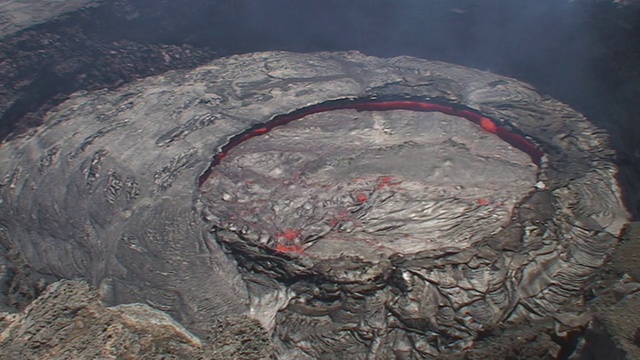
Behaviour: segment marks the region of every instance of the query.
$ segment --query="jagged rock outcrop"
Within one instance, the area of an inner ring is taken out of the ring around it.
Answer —
[[[192,334],[165,313],[142,304],[135,304],[106,307],[100,302],[98,292],[83,281],[73,280],[62,280],[49,286],[44,293],[19,314],[0,313],[0,353],[3,359],[132,359],[151,358],[184,359],[268,359],[271,351],[269,341],[257,322],[241,317],[222,319],[212,325],[212,338],[201,339]]]

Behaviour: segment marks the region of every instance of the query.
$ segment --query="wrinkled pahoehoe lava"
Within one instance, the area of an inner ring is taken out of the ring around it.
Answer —
[[[97,286],[107,303],[143,302],[170,313],[192,331],[203,335],[220,315],[245,314],[257,318],[271,334],[281,358],[322,358],[322,354],[351,354],[356,358],[421,358],[469,347],[479,333],[497,324],[552,317],[559,333],[584,324],[582,290],[595,270],[601,266],[626,221],[606,136],[575,111],[515,80],[459,66],[407,57],[380,59],[356,53],[299,54],[272,52],[229,57],[189,71],[176,71],[141,81],[117,90],[77,94],[49,114],[43,127],[2,145],[0,150],[2,246],[18,250],[36,270],[65,278],[84,277]]]

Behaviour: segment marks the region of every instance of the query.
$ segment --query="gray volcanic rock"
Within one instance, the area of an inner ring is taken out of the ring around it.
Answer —
[[[49,21],[65,13],[72,12],[84,7],[97,5],[100,1],[92,0],[51,0],[45,1],[23,0],[10,0],[0,3],[0,38],[2,38],[29,27]]]
[[[208,342],[196,337],[165,313],[141,304],[121,305],[105,308],[101,303],[97,292],[84,282],[63,280],[49,286],[44,294],[33,302],[20,314],[0,313],[0,351],[3,359],[127,359],[154,358],[177,359],[267,359],[270,353],[269,341],[257,322],[244,318],[223,319],[212,325],[213,338]],[[244,332],[237,332],[235,323],[243,324]]]
[[[499,325],[534,320],[554,321],[558,335],[586,324],[582,292],[613,246],[628,217],[622,204],[606,135],[566,105],[539,95],[527,85],[505,77],[458,66],[406,57],[380,59],[353,52],[302,54],[271,52],[228,57],[190,71],[171,72],[110,91],[78,93],[49,114],[43,127],[3,144],[0,150],[0,220],[5,234],[2,246],[19,252],[36,270],[65,278],[83,277],[99,288],[108,304],[142,302],[169,313],[195,333],[206,336],[219,317],[244,314],[258,320],[271,335],[281,358],[319,358],[338,355],[356,358],[432,358],[470,347],[479,335]],[[419,112],[396,106],[417,101],[444,104],[441,112]],[[269,121],[283,115],[302,119],[272,128]],[[353,98],[377,102],[380,109],[354,106]],[[480,127],[459,117],[476,118]]]

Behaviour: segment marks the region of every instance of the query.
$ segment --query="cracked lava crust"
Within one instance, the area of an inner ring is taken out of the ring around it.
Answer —
[[[436,112],[420,112],[396,109],[398,104],[411,108],[428,102],[391,102],[357,103],[358,109],[376,104],[379,111],[332,108],[304,116],[285,125],[262,127],[238,138],[235,144],[216,156],[216,162],[201,185],[202,202],[214,205],[207,208],[207,217],[218,228],[236,232],[245,239],[280,252],[292,252],[320,259],[331,259],[337,256],[357,256],[363,259],[384,259],[395,253],[413,253],[429,250],[465,248],[497,232],[509,223],[514,207],[535,190],[537,168],[531,160],[540,153],[534,150],[531,156],[511,146],[496,135],[497,127],[488,117],[479,126],[463,118]]]
[[[270,52],[231,56],[191,70],[174,71],[110,90],[78,93],[49,113],[43,126],[0,146],[0,246],[19,253],[35,270],[62,278],[84,278],[100,289],[102,300],[109,304],[142,302],[169,313],[197,335],[207,336],[218,319],[227,315],[255,317],[270,335],[278,358],[424,359],[451,356],[478,343],[479,334],[498,326],[508,328],[534,320],[551,321],[558,337],[586,324],[583,293],[595,271],[603,264],[628,218],[616,179],[617,169],[605,134],[568,106],[536,93],[530,86],[509,78],[459,66],[407,57],[380,59],[355,52],[302,54]]]

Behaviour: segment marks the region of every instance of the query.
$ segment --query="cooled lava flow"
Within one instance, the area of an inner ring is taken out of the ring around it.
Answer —
[[[333,110],[352,109],[359,111],[374,111],[407,110],[425,112],[437,112],[463,118],[476,124],[486,131],[495,134],[503,140],[528,154],[536,165],[540,166],[540,162],[544,153],[533,144],[530,140],[499,125],[492,119],[474,110],[457,105],[436,103],[420,100],[392,100],[386,101],[364,100],[337,100],[297,110],[291,113],[277,116],[265,123],[252,128],[232,138],[214,157],[211,166],[199,177],[199,187],[205,182],[211,173],[211,169],[218,164],[227,154],[233,148],[250,139],[267,133],[276,127],[284,125],[309,115]]]
[[[219,228],[232,231],[281,253],[296,253],[324,259],[336,251],[368,258],[380,254],[387,256],[394,252],[410,253],[444,246],[465,247],[498,230],[507,223],[515,205],[534,190],[536,175],[543,153],[529,140],[500,126],[493,120],[469,109],[421,101],[404,101],[333,102],[311,107],[277,117],[232,138],[215,157],[208,171],[199,178],[201,193],[209,207],[210,220]]]
[[[327,355],[348,359],[442,358],[484,342],[478,338],[498,326],[510,335],[512,327],[540,319],[558,334],[587,326],[583,290],[591,287],[594,272],[603,265],[628,219],[616,178],[617,168],[606,134],[565,104],[537,93],[531,86],[503,76],[450,64],[405,57],[382,59],[353,52],[303,54],[272,52],[231,56],[189,71],[169,73],[112,90],[77,94],[48,114],[42,127],[0,146],[0,199],[1,247],[18,250],[21,260],[55,277],[90,279],[111,304],[148,303],[171,314],[189,329],[211,335],[222,316],[246,315],[258,320],[269,333],[280,358],[317,359]]]

